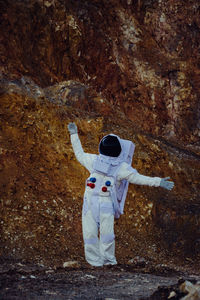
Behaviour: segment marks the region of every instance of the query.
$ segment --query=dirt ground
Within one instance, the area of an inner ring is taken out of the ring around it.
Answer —
[[[157,300],[168,299],[180,299],[184,296],[179,289],[180,284],[186,280],[188,280],[194,283],[200,279],[200,276],[192,275],[162,267],[147,272],[144,268],[125,265],[119,265],[111,267],[105,267],[95,268],[87,266],[81,266],[73,268],[52,268],[41,265],[36,265],[19,261],[4,260],[1,264],[0,269],[0,299],[8,300],[25,299],[48,299],[52,300],[69,299],[96,299],[100,300],[123,299]]]

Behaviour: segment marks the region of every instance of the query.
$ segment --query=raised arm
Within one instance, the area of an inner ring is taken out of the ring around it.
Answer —
[[[90,171],[92,170],[92,167],[94,159],[97,156],[94,154],[85,153],[83,149],[79,138],[78,133],[77,127],[75,123],[69,123],[68,126],[68,130],[69,130],[72,147],[77,160],[81,163],[80,164]]]

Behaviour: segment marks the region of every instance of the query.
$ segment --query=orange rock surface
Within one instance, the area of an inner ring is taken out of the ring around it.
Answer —
[[[199,202],[200,180],[200,156],[199,55],[199,13],[200,5],[197,0],[187,2],[162,0],[158,1],[83,1],[33,0],[26,2],[6,0],[1,3],[1,25],[0,66],[1,74],[0,107],[0,174],[1,256],[32,260],[48,264],[62,264],[69,259],[84,261],[81,227],[81,216],[82,198],[87,171],[76,161],[70,144],[67,124],[71,121],[77,122],[81,141],[86,152],[97,153],[99,141],[105,134],[112,132],[137,144],[133,165],[143,175],[166,177],[170,176],[175,183],[174,191],[168,192],[162,189],[130,185],[124,214],[116,223],[116,249],[118,262],[126,262],[138,255],[156,262],[182,264],[193,263],[198,265],[200,253],[200,215]]]

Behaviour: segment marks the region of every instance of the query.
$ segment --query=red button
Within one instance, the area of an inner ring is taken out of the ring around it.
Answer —
[[[93,189],[95,186],[95,184],[93,183],[87,183],[87,187],[88,186]]]
[[[107,187],[103,186],[105,187],[102,187],[102,191],[105,192],[107,192]]]

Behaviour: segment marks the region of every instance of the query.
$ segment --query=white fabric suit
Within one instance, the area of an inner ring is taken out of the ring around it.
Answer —
[[[104,175],[93,171],[93,164],[98,155],[85,153],[82,148],[78,135],[76,133],[71,135],[71,141],[74,152],[77,159],[90,173],[88,186],[86,183],[86,188],[84,196],[84,201],[82,215],[82,222],[85,256],[88,263],[94,266],[111,265],[116,264],[115,251],[114,219],[113,203],[109,191],[109,186],[106,192],[101,190],[108,178]],[[130,183],[159,187],[160,185],[161,178],[157,177],[150,177],[141,175],[128,164],[123,162],[119,167],[116,178],[118,183],[125,178]],[[95,180],[95,184],[91,187],[90,179]],[[111,183],[111,187],[113,183],[110,177]]]

